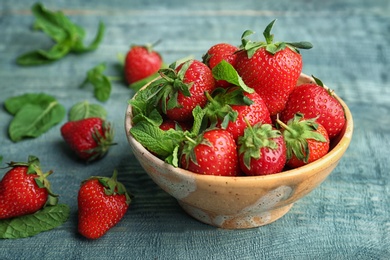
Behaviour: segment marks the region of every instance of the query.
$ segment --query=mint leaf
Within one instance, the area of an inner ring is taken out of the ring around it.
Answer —
[[[0,220],[0,238],[7,239],[12,239],[30,237],[39,234],[39,233],[53,229],[61,225],[66,222],[69,217],[70,213],[70,208],[65,204],[59,204],[54,206],[48,206],[37,212],[36,213],[10,219]]]
[[[11,122],[8,129],[9,135],[12,141],[16,142],[28,137],[33,138],[37,137],[46,132],[52,127],[61,121],[65,116],[65,109],[54,97],[41,93],[39,94],[26,94],[10,98],[5,101],[5,107],[14,117]]]
[[[246,85],[235,69],[231,64],[224,60],[223,60],[215,66],[212,70],[213,75],[216,80],[224,80],[228,82],[237,86],[240,86],[245,92],[252,93],[254,92],[254,90]]]
[[[81,87],[83,87],[89,83],[93,85],[94,89],[94,95],[96,99],[103,102],[108,100],[110,96],[111,92],[111,83],[109,79],[106,75],[103,74],[106,68],[106,66],[103,62],[88,71],[87,74],[86,78],[82,84]]]
[[[95,50],[103,39],[105,28],[104,24],[102,22],[99,24],[99,28],[94,40],[89,46],[85,46],[83,42],[85,37],[85,32],[83,28],[74,23],[60,11],[55,12],[47,9],[40,3],[37,3],[32,6],[31,11],[36,19],[33,26],[34,30],[40,30],[43,32],[54,41],[54,45],[47,50],[40,49],[28,52],[18,57],[17,62],[19,65],[28,66],[38,65],[50,63],[63,57],[72,52],[80,53]]]
[[[104,107],[101,106],[97,104],[91,104],[87,101],[83,101],[76,104],[70,109],[69,114],[69,121],[75,121],[87,118],[98,117],[104,119],[106,118],[107,112]]]

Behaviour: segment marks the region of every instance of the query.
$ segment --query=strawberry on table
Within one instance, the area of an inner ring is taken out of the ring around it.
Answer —
[[[197,105],[204,107],[207,102],[207,98],[204,93],[207,92],[212,92],[215,88],[215,82],[210,68],[200,61],[194,60],[190,60],[180,64],[176,69],[174,64],[170,65],[169,68],[160,70],[161,79],[154,82],[154,83],[159,85],[157,92],[158,99],[163,113],[170,119],[181,122],[184,121],[188,121],[192,119],[192,111]]]
[[[128,52],[125,59],[125,65],[124,70],[125,78],[128,84],[131,84],[146,78],[158,72],[158,70],[162,67],[163,61],[161,55],[157,51],[153,50],[153,45],[133,45]]]
[[[117,181],[117,171],[114,171],[112,178],[98,176],[94,176],[82,182],[78,195],[78,230],[80,234],[89,239],[96,239],[102,236],[122,219],[129,207],[131,200],[130,196],[127,192],[125,186],[121,183]]]
[[[236,176],[240,173],[239,168],[237,150],[236,144],[232,136],[228,131],[221,129],[212,129],[206,131],[194,140],[190,138],[185,142],[181,158],[181,167],[188,170],[199,174],[223,176]]]
[[[243,33],[242,38],[242,45],[239,52],[237,53],[236,68],[237,71],[247,85],[255,90],[264,99],[272,117],[283,110],[289,95],[295,86],[302,69],[302,58],[297,48],[308,49],[313,46],[307,42],[290,43],[284,42],[274,42],[271,30],[275,20],[268,25],[264,31],[265,42],[252,42],[246,38],[254,32],[248,30]]]
[[[283,137],[280,131],[273,128],[271,124],[263,124],[259,123],[253,126],[248,126],[245,130],[244,135],[239,137],[238,141],[239,161],[241,169],[246,175],[250,175],[252,176],[273,174],[281,172],[285,166],[286,160],[286,145]]]
[[[293,90],[289,97],[285,109],[280,113],[280,118],[284,123],[293,118],[296,113],[301,113],[307,118],[311,118],[318,117],[317,122],[324,126],[330,138],[331,139],[338,135],[345,125],[345,117],[343,108],[339,102],[334,96],[332,91],[325,88],[323,84],[319,79],[315,78],[316,83],[311,83],[300,85]]]
[[[238,51],[238,47],[235,46],[228,43],[219,43],[214,45],[204,54],[202,58],[204,63],[211,69],[213,69],[217,64],[223,60],[227,61],[229,63],[234,67],[236,62],[236,51]],[[216,84],[217,84],[218,87],[227,87],[231,85],[229,82],[222,80],[217,80]]]
[[[304,118],[302,114],[298,113],[286,124],[278,119],[277,123],[281,126],[281,130],[286,143],[287,153],[287,165],[291,168],[296,168],[310,163],[321,158],[328,153],[330,144],[329,136],[324,126],[318,123],[315,118],[308,119]]]
[[[46,205],[56,205],[58,196],[52,193],[50,186],[50,182],[46,179],[53,172],[51,171],[45,173],[41,171],[39,160],[36,156],[29,156],[28,162],[13,162],[9,163],[10,169],[4,176],[0,183],[0,219],[4,219],[21,216],[34,213],[42,208]]]
[[[64,140],[80,159],[87,161],[90,161],[99,159],[105,155],[113,144],[113,138],[114,134],[110,124],[101,118],[97,117],[93,117],[91,118],[86,118],[74,121],[70,121],[64,124],[61,128],[61,134]]]

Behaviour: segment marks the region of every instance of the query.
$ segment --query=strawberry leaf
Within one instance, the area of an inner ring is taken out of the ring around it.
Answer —
[[[0,220],[0,238],[7,239],[12,239],[30,237],[39,234],[39,233],[53,229],[61,225],[67,221],[69,217],[70,213],[70,208],[65,204],[58,204],[54,206],[48,206],[39,211],[38,211],[33,214],[26,215],[19,217],[4,220]]]

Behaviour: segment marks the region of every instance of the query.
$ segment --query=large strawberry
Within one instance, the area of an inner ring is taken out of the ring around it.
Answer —
[[[229,63],[234,67],[236,62],[236,51],[238,51],[238,47],[235,46],[227,43],[219,43],[214,45],[202,56],[202,58],[204,63],[211,69],[213,69],[217,64],[223,60],[227,61]],[[231,85],[230,83],[224,80],[217,80],[216,84],[220,87],[227,87]]]
[[[203,94],[206,92],[212,92],[215,88],[215,81],[209,67],[200,61],[194,60],[190,60],[180,64],[176,69],[173,63],[169,68],[160,70],[161,79],[154,82],[154,84],[159,84],[157,96],[162,111],[169,118],[176,121],[187,121],[192,119],[192,110],[198,105],[202,107],[206,105],[207,101],[207,97]]]
[[[239,168],[237,150],[236,144],[232,136],[228,131],[221,129],[213,129],[206,131],[195,140],[189,138],[185,143],[181,159],[181,167],[188,170],[199,174],[223,176],[235,176],[239,174]]]
[[[83,160],[88,161],[96,160],[104,156],[108,151],[110,146],[113,145],[113,130],[110,124],[104,120],[98,117],[94,117],[90,118],[87,118],[75,121],[70,121],[64,124],[61,128],[61,133],[63,138],[70,148],[75,152],[77,156]]]
[[[106,177],[94,176],[82,182],[78,195],[78,230],[80,234],[89,239],[96,239],[102,236],[110,229],[120,221],[128,210],[131,199],[123,184],[117,181],[117,171],[114,171],[113,176],[110,178]]]
[[[239,157],[239,161],[241,169],[246,175],[265,175],[277,173],[282,171],[286,162],[286,146],[284,139],[279,130],[274,129],[271,124],[263,124],[259,123],[253,126],[248,125],[248,126],[245,130],[244,135],[239,137],[238,141]]]
[[[152,45],[147,45],[143,46],[139,45],[135,45],[130,48],[127,54],[125,60],[124,70],[125,78],[128,84],[131,84],[146,78],[158,72],[161,67],[163,62],[160,54],[153,49]]]
[[[291,168],[296,168],[307,164],[317,160],[326,155],[329,150],[330,143],[328,134],[324,126],[323,126],[316,121],[316,118],[306,119],[302,114],[298,113],[285,124],[278,119],[277,122],[281,126],[284,139],[285,139],[287,150],[287,165]]]
[[[258,123],[271,123],[271,120],[269,112],[262,98],[256,92],[250,93],[245,92],[239,88],[234,87],[227,89],[218,89],[213,98],[206,94],[209,98],[209,102],[206,107],[206,116],[212,124],[227,130],[233,135],[233,139],[237,141],[238,137],[242,135],[249,122],[249,125],[254,125]]]
[[[28,162],[14,162],[8,163],[11,168],[4,176],[0,183],[0,219],[11,218],[34,213],[42,208],[46,205],[55,205],[57,202],[57,195],[53,194],[50,188],[50,184],[47,178],[53,171],[43,173],[40,167],[39,159],[34,156],[29,156]]]
[[[301,113],[307,118],[311,118],[318,117],[317,122],[324,126],[330,138],[331,139],[338,135],[344,126],[345,124],[345,117],[343,108],[337,99],[333,96],[333,91],[326,89],[319,79],[315,78],[316,83],[311,83],[300,85],[293,90],[289,97],[285,109],[280,113],[280,118],[284,123],[293,118],[296,113]]]
[[[254,32],[248,30],[243,33],[241,50],[237,53],[236,68],[237,71],[247,85],[255,90],[264,100],[272,116],[282,111],[287,101],[289,95],[295,86],[302,69],[302,58],[297,48],[302,48],[307,49],[312,47],[311,43],[303,42],[294,43],[278,42],[274,42],[271,30],[275,20],[268,25],[264,31],[265,42],[252,42],[246,38]]]

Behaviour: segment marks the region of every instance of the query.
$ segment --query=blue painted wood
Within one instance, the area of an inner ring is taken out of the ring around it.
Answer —
[[[3,108],[0,112],[0,155],[4,156],[4,162],[25,160],[30,153],[41,158],[42,168],[56,172],[51,177],[53,189],[61,195],[60,201],[71,206],[71,217],[62,227],[30,238],[0,241],[0,259],[93,259],[110,257],[114,259],[373,259],[388,259],[390,244],[390,168],[389,164],[390,122],[390,82],[389,77],[390,7],[387,0],[365,1],[361,0],[297,1],[210,1],[206,0],[192,1],[103,1],[42,1],[49,9],[61,9],[74,21],[86,29],[88,40],[92,40],[100,20],[105,22],[107,29],[104,40],[96,52],[79,55],[70,55],[55,63],[45,66],[26,68],[15,65],[15,58],[26,51],[50,46],[51,42],[41,33],[30,30],[33,20],[29,10],[33,2],[25,0],[0,2],[0,103],[9,97],[30,92],[50,92],[68,109],[75,103],[83,100],[98,103],[93,97],[91,88],[78,89],[87,70],[102,62],[107,64],[107,75],[118,75],[117,53],[124,54],[132,43],[162,42],[157,47],[167,63],[189,55],[199,59],[211,45],[220,42],[239,44],[241,33],[246,29],[253,29],[260,40],[263,27],[277,17],[274,31],[276,39],[312,41],[314,49],[302,52],[305,73],[318,76],[346,101],[354,115],[355,129],[352,144],[339,165],[325,182],[308,196],[296,203],[289,213],[275,223],[256,229],[232,231],[218,229],[203,224],[187,216],[173,199],[159,188],[147,177],[132,154],[127,143],[123,124],[127,101],[134,94],[121,81],[114,82],[112,97],[102,104],[108,111],[108,116],[115,126],[117,144],[102,161],[86,165],[76,160],[62,142],[58,125],[39,138],[13,143],[8,137],[7,130],[11,117]],[[132,206],[122,221],[98,241],[86,241],[77,234],[77,192],[81,181],[92,175],[110,175],[115,167],[120,173],[120,179],[135,196]]]

